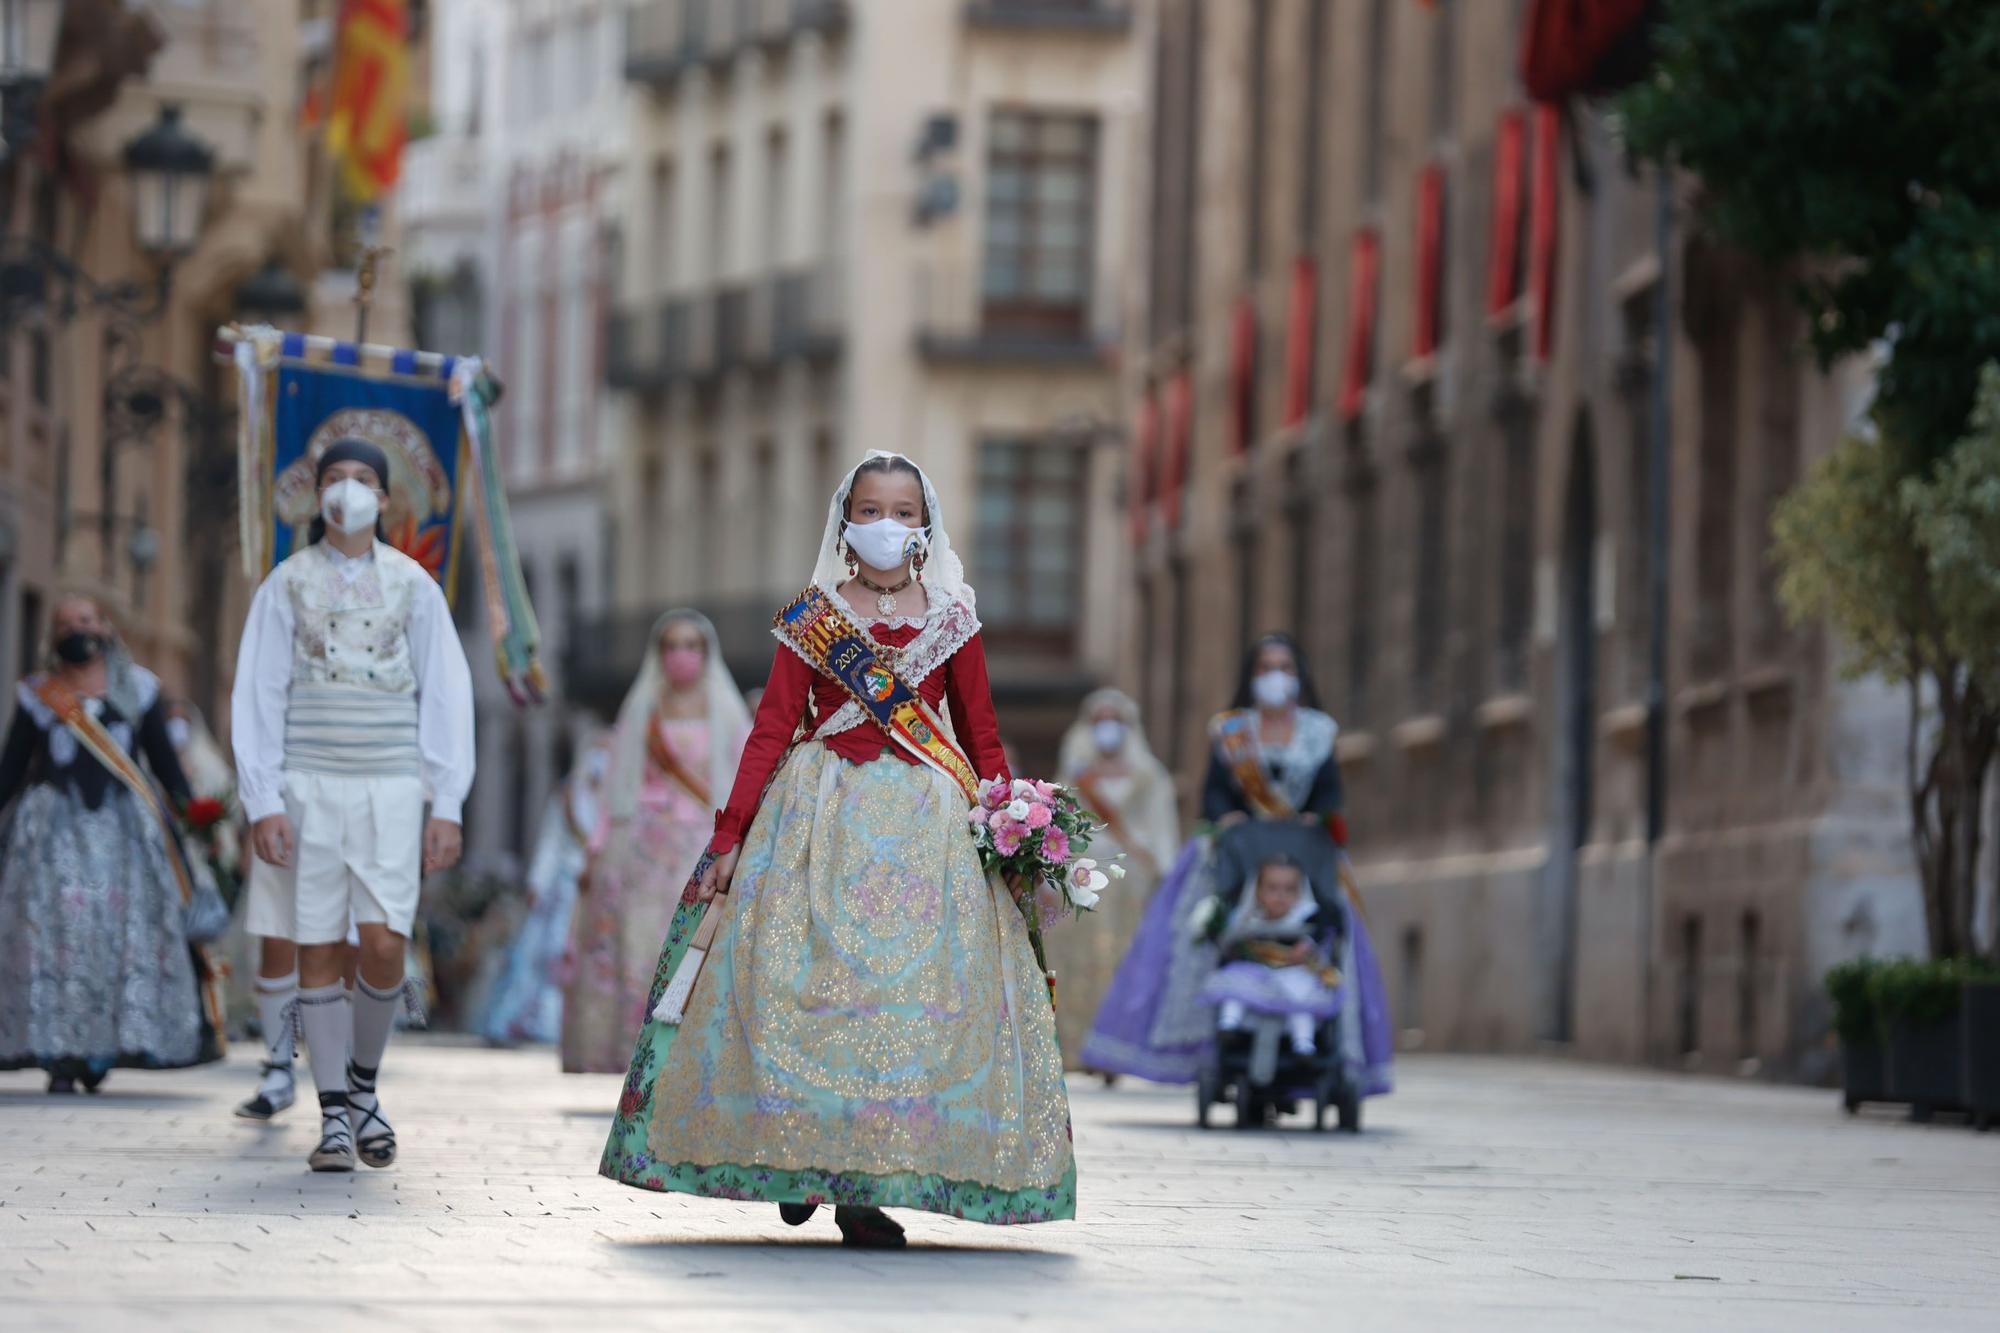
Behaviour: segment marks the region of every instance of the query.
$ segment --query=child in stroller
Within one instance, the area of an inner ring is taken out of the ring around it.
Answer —
[[[1236,908],[1225,916],[1217,909],[1205,924],[1209,934],[1219,934],[1219,965],[1202,987],[1202,998],[1216,1008],[1216,1037],[1198,1096],[1202,1122],[1206,1124],[1207,1106],[1234,1087],[1239,1128],[1263,1123],[1271,1111],[1288,1111],[1301,1096],[1316,1102],[1316,1123],[1322,1125],[1328,1104],[1337,1107],[1342,1128],[1358,1128],[1358,1107],[1341,1077],[1333,1023],[1341,1008],[1340,975],[1331,960],[1337,955],[1340,935],[1338,915],[1322,909],[1303,866],[1290,855],[1276,853],[1263,858]]]
[[[1250,1011],[1279,1017],[1295,1054],[1306,1057],[1317,1053],[1316,1026],[1338,1012],[1338,973],[1329,962],[1333,931],[1321,923],[1317,901],[1306,891],[1303,867],[1282,855],[1260,865],[1253,894],[1244,909],[1225,929],[1220,942],[1222,964],[1204,986],[1203,999],[1217,1006],[1217,1027],[1220,1034],[1243,1032]]]

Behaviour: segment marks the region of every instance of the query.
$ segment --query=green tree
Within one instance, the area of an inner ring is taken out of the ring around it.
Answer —
[[[1844,669],[1851,674],[1877,673],[1910,687],[1911,701],[1907,754],[1911,826],[1923,886],[1930,945],[1939,958],[1978,952],[1973,926],[1984,783],[2000,743],[2000,367],[1988,366],[1979,382],[1969,430],[1926,474],[1907,471],[1908,452],[1880,429],[1850,437],[1819,462],[1775,510],[1773,523],[1780,595],[1794,619],[1831,622],[1852,648]]]
[[[1691,170],[1701,181],[1700,221],[1720,239],[1802,277],[1798,289],[1822,363],[1881,344],[1886,350],[1877,407],[1889,439],[1914,451],[1909,468],[1928,468],[1964,433],[1981,366],[2000,356],[2000,152],[1994,152],[1994,126],[2000,123],[2000,5],[1992,0],[1668,0],[1656,32],[1656,61],[1650,77],[1620,99],[1628,142],[1640,156]]]

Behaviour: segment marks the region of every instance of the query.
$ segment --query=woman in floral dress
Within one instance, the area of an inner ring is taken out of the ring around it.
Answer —
[[[113,1067],[162,1068],[220,1059],[218,1002],[207,957],[187,940],[184,917],[192,883],[208,884],[206,863],[183,856],[165,819],[166,801],[183,810],[192,796],[169,734],[159,682],[152,674],[118,659],[117,642],[99,606],[86,597],[60,601],[51,614],[49,670],[18,685],[15,713],[0,760],[0,1070],[36,1066],[50,1071],[50,1092],[96,1091]]]
[[[813,585],[779,616],[780,647],[734,789],[715,826],[714,860],[674,920],[655,980],[662,994],[705,910],[724,914],[680,1023],[655,1016],[641,1035],[600,1170],[637,1187],[776,1204],[796,1226],[830,1203],[845,1244],[893,1249],[905,1241],[882,1207],[914,1208],[991,1223],[1041,1222],[1075,1215],[1075,1171],[1056,1029],[1023,921],[1005,888],[987,879],[970,834],[967,776],[1006,776],[972,594],[944,528],[936,493],[915,464],[896,455],[870,454],[835,493]],[[917,694],[930,714],[947,703],[957,744],[941,759],[930,727],[891,733],[821,661],[826,655],[793,617],[807,608],[849,645],[861,643]]]
[[[579,888],[563,1006],[560,1061],[565,1072],[619,1072],[625,1070],[648,1006],[655,960],[687,878],[709,842],[717,802],[729,791],[750,720],[724,664],[712,624],[693,610],[677,610],[664,615],[655,626],[647,655],[617,719],[603,804],[590,840],[590,862]]]

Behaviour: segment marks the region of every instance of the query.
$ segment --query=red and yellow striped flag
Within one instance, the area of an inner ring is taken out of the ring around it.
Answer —
[[[408,0],[343,0],[338,22],[331,105],[326,128],[326,144],[338,163],[344,190],[358,202],[372,202],[396,184],[405,137],[409,81]]]

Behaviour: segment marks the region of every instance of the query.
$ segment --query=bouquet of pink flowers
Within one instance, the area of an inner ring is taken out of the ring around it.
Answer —
[[[979,784],[978,801],[968,816],[984,869],[1003,878],[1026,921],[1037,963],[1042,968],[1053,1004],[1055,979],[1047,967],[1042,937],[1042,927],[1060,916],[1093,909],[1111,878],[1123,876],[1123,868],[1114,864],[1104,869],[1085,854],[1102,824],[1068,787],[1017,778],[1011,783],[990,779]],[[1050,910],[1044,911],[1042,891],[1048,891]]]

